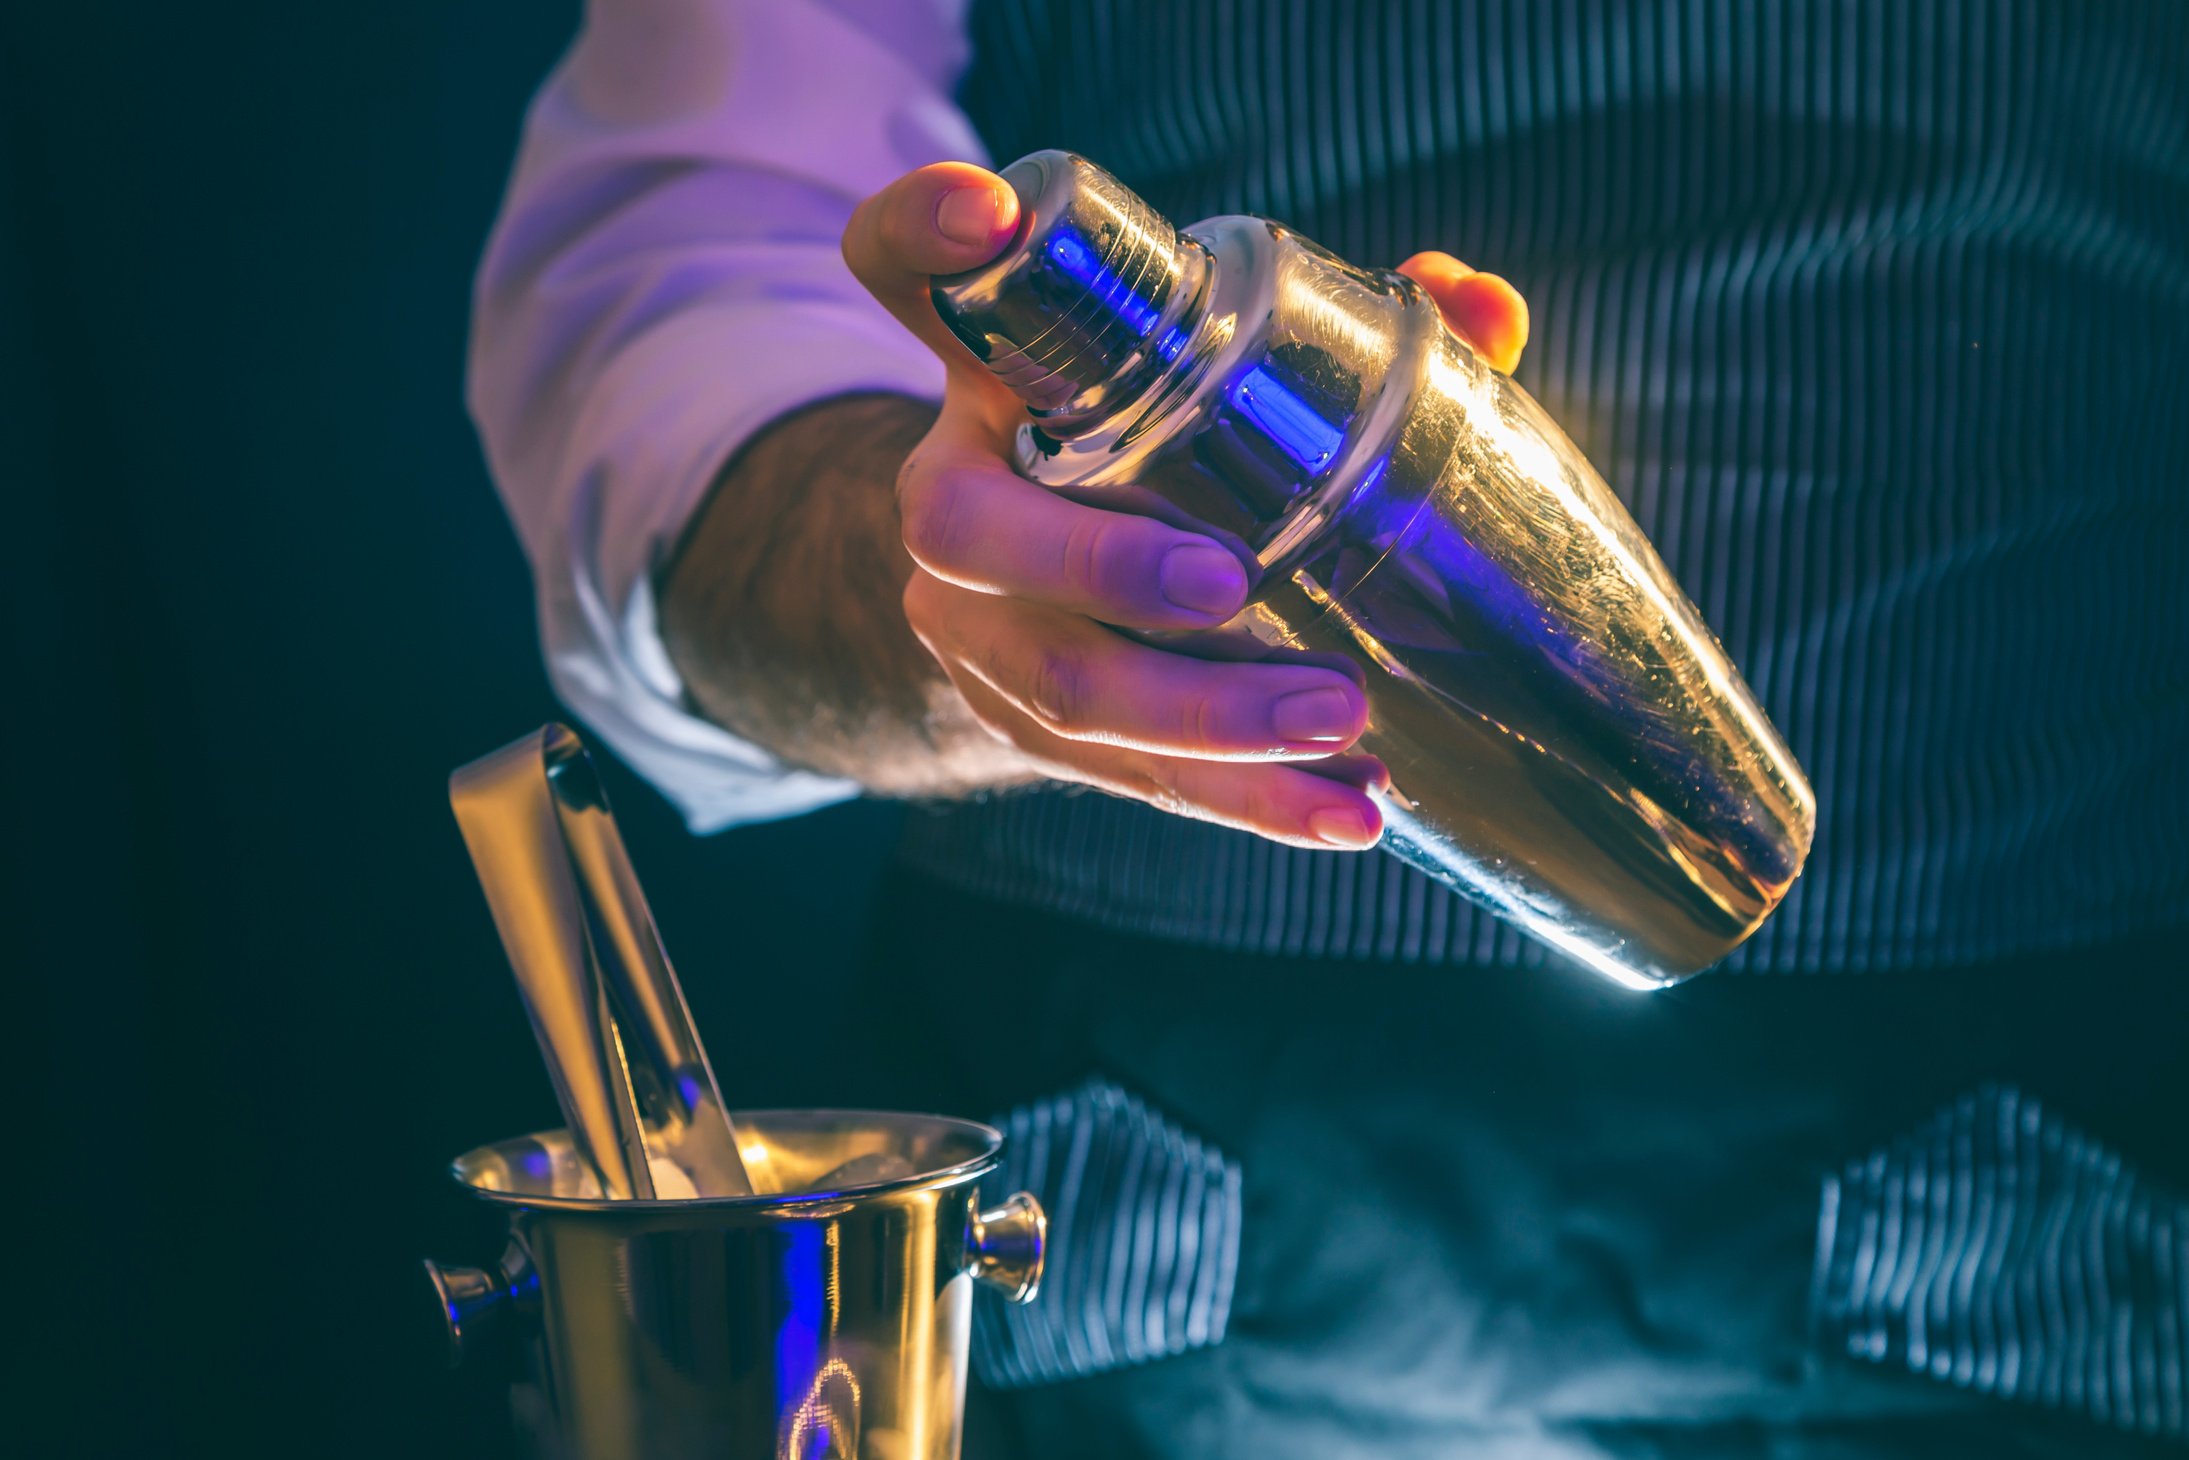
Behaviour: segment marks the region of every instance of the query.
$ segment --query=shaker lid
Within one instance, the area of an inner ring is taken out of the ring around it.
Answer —
[[[960,340],[1037,413],[1061,412],[1136,364],[1178,350],[1174,328],[1186,304],[1188,266],[1173,226],[1109,172],[1075,154],[1048,149],[1020,158],[999,174],[1017,193],[1021,215],[1017,235],[995,259],[975,269],[934,279],[931,292],[938,313]]]

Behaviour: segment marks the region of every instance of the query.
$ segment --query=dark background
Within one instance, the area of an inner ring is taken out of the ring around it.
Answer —
[[[557,713],[537,660],[526,569],[485,473],[461,397],[469,277],[509,167],[525,100],[575,31],[575,3],[385,0],[372,5],[129,5],[77,1],[0,7],[0,474],[7,508],[8,927],[9,1042],[16,1227],[6,1285],[15,1454],[508,1454],[496,1373],[439,1374],[419,1255],[480,1262],[498,1250],[494,1222],[445,1182],[446,1159],[469,1146],[556,1122],[553,1100],[444,797],[447,772]],[[698,842],[630,775],[609,769],[630,848],[733,1101],[823,1101],[828,1073],[772,1059],[757,1029],[826,1015],[890,832],[886,809],[863,805]]]

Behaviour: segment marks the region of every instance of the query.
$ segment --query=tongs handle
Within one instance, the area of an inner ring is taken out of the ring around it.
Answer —
[[[551,724],[451,774],[450,799],[520,989],[574,1144],[609,1199],[653,1199],[659,1194],[648,1148],[677,1162],[701,1196],[751,1194],[736,1135],[590,758],[580,738],[565,725]]]

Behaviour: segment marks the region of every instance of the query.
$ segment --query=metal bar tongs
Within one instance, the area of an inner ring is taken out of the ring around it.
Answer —
[[[739,1196],[753,1193],[736,1134],[584,743],[568,726],[553,723],[452,773],[450,799],[511,964],[575,1147],[608,1199]]]

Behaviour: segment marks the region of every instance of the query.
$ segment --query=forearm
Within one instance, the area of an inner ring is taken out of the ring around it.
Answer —
[[[785,417],[752,439],[728,466],[682,541],[662,582],[662,633],[670,655],[698,708],[724,728],[805,769],[854,779],[879,794],[903,797],[952,797],[1032,779],[1021,758],[980,727],[905,622],[901,597],[913,565],[902,544],[893,487],[898,468],[933,421],[933,407],[901,396],[862,395],[823,402]]]

